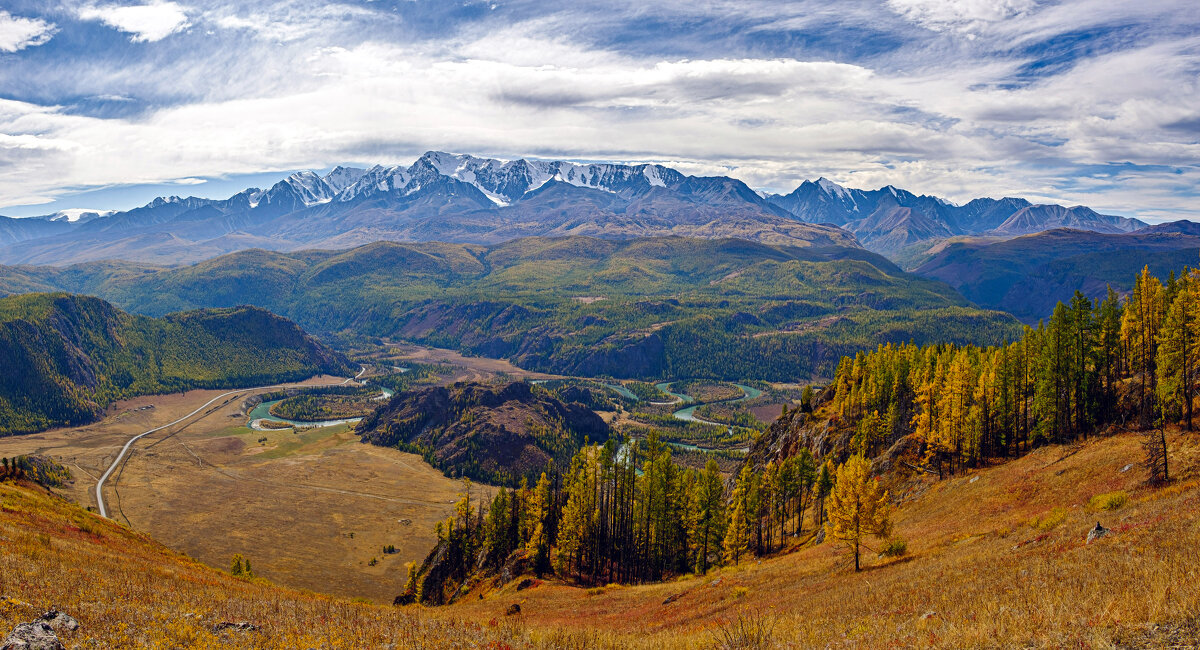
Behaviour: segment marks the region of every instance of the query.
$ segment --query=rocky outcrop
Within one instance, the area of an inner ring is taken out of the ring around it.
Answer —
[[[1103,527],[1100,522],[1097,522],[1095,527],[1089,531],[1086,543],[1090,544],[1094,541],[1112,534],[1111,530]]]
[[[57,636],[54,629],[46,622],[41,620],[17,625],[0,646],[0,650],[65,650],[64,646]]]

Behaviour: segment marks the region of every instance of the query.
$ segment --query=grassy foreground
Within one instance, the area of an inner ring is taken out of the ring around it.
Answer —
[[[78,618],[83,627],[63,637],[68,647],[372,648],[377,647],[700,647],[759,640],[763,647],[1186,647],[1197,642],[1195,621],[1200,612],[1200,441],[1195,433],[1170,436],[1175,483],[1157,490],[1143,486],[1138,435],[1123,434],[1074,446],[1047,446],[1015,461],[940,482],[928,480],[911,485],[895,515],[898,534],[908,540],[909,555],[887,561],[868,556],[864,572],[854,574],[847,551],[830,543],[814,546],[799,538],[795,553],[664,584],[587,590],[546,581],[518,592],[515,583],[462,598],[457,605],[436,609],[377,606],[237,579],[183,557],[145,537],[32,488],[0,483],[0,597],[0,627],[4,632],[54,605]],[[1085,536],[1098,519],[1115,534],[1088,545]],[[255,623],[262,630],[211,632],[222,621]],[[521,616],[503,616],[513,602],[521,604]]]

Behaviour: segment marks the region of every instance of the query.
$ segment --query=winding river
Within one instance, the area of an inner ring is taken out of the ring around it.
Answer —
[[[703,404],[696,404],[676,410],[672,415],[677,419],[689,422],[696,422],[716,426],[726,426],[726,425],[696,417],[693,412]],[[731,382],[731,384],[743,392],[743,396],[736,398],[714,401],[707,404],[733,403],[756,398],[762,395],[762,391],[748,386]],[[691,397],[671,392],[668,388],[675,382],[665,382],[656,385],[659,389],[675,398],[677,403],[686,403],[694,401]]]
[[[304,428],[320,428],[361,421],[362,417],[331,420],[315,421],[305,421],[293,420],[276,416],[270,413],[271,407],[285,400],[279,399],[260,403],[252,409],[248,415],[248,427],[255,430],[265,431],[270,429],[261,425],[262,421],[276,422]],[[388,399],[395,393],[381,386],[382,395],[376,399]]]

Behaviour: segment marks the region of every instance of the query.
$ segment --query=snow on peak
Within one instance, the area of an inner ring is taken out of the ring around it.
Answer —
[[[844,187],[824,177],[820,177],[816,183],[824,192],[837,196],[844,199],[847,197],[848,193]]]
[[[666,184],[661,175],[662,168],[657,165],[646,165],[643,170],[643,174],[651,186],[662,187],[666,187]]]
[[[322,179],[332,191],[335,195],[340,193],[346,188],[358,181],[365,174],[367,170],[351,167],[338,166],[331,171],[325,176]]]

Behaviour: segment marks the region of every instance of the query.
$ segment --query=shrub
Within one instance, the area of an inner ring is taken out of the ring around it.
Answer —
[[[234,555],[232,559],[230,572],[232,576],[251,580],[254,576],[250,561],[239,553]]]
[[[735,598],[742,598],[749,593],[749,588],[743,586],[733,587],[732,594]]]
[[[878,553],[879,557],[899,557],[907,554],[907,544],[905,540],[901,538],[891,538],[886,544]]]
[[[1030,520],[1029,525],[1034,528],[1041,530],[1049,530],[1056,527],[1065,521],[1068,513],[1067,508],[1055,507],[1049,512]]]
[[[774,638],[774,631],[777,622],[774,617],[767,616],[758,611],[757,612],[739,613],[735,620],[722,622],[713,635],[713,646],[720,649],[763,649],[778,647]]]
[[[1089,502],[1088,507],[1093,510],[1114,510],[1119,508],[1126,504],[1128,500],[1128,495],[1123,491],[1116,491],[1118,492],[1107,493],[1094,496]]]

